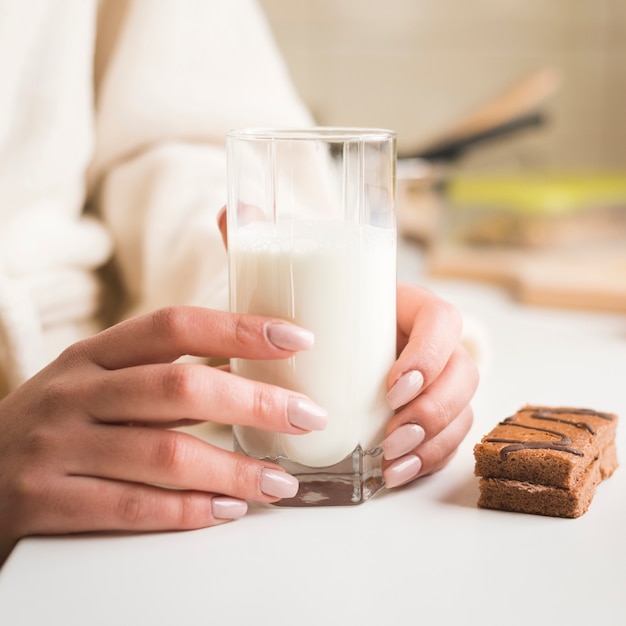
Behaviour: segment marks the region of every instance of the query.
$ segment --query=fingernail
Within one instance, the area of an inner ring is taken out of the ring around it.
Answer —
[[[288,401],[288,419],[291,425],[306,430],[321,430],[326,427],[328,420],[328,415],[326,411],[316,404],[306,399],[293,397]]]
[[[247,503],[245,501],[233,498],[225,497],[214,497],[211,502],[212,516],[218,519],[237,519],[242,517],[247,513],[248,507]]]
[[[392,488],[405,483],[417,476],[422,466],[421,458],[413,454],[409,454],[396,461],[384,470],[383,475],[386,487]]]
[[[292,351],[307,350],[313,346],[314,340],[314,336],[312,332],[292,324],[284,323],[268,323],[266,330],[267,338],[273,345],[281,349]]]
[[[405,424],[399,427],[386,438],[382,443],[383,455],[385,459],[390,460],[396,459],[408,453],[418,446],[423,440],[425,436],[425,431],[420,425],[412,424]]]
[[[287,498],[294,497],[298,491],[299,483],[295,477],[283,471],[264,468],[261,473],[260,480],[260,489],[265,495],[282,498]]]
[[[387,394],[387,400],[392,409],[396,409],[404,405],[417,396],[424,382],[423,374],[416,370],[412,370],[404,374],[393,386]]]

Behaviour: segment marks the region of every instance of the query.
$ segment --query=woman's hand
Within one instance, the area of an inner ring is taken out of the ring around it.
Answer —
[[[169,428],[201,421],[250,426],[295,434],[325,427],[327,414],[301,394],[238,377],[224,369],[174,361],[182,355],[268,359],[287,358],[312,345],[312,334],[284,321],[252,316],[244,316],[193,307],[171,307],[120,324],[70,347],[45,369],[0,402],[0,564],[17,539],[25,535],[69,533],[102,530],[147,531],[207,527],[246,514],[248,500],[268,502],[295,495],[299,482],[277,466],[218,448],[188,434]]]
[[[387,426],[387,435],[383,443],[383,473],[387,487],[394,487],[438,470],[446,465],[471,427],[473,416],[469,403],[478,385],[477,367],[461,343],[462,320],[456,309],[427,290],[418,287],[399,284],[397,296],[398,324],[398,358],[388,377],[388,401],[397,412]]]

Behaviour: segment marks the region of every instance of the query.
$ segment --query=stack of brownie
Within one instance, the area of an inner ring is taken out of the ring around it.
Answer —
[[[510,417],[501,422],[474,447],[475,474],[480,477],[479,507],[560,517],[575,518],[586,512],[594,496],[596,485],[611,475],[618,465],[615,444],[615,434],[618,419],[616,415],[585,409],[526,406]]]

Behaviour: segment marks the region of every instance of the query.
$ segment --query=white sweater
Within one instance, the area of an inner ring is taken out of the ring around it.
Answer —
[[[99,330],[104,289],[98,269],[112,258],[126,296],[123,317],[171,304],[198,304],[221,308],[227,305],[226,257],[214,219],[226,200],[224,139],[228,128],[247,126],[310,126],[311,116],[296,95],[260,8],[249,0],[0,0],[0,395],[22,383],[71,342]]]

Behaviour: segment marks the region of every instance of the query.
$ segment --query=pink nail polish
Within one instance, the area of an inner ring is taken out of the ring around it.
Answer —
[[[423,428],[416,424],[409,423],[399,427],[386,438],[382,443],[383,455],[385,459],[390,460],[396,459],[412,451],[424,440],[425,432]]]
[[[313,346],[314,341],[314,337],[313,333],[305,329],[292,324],[284,323],[269,323],[266,328],[267,339],[275,346],[281,349],[292,351],[307,350]]]
[[[394,410],[406,404],[411,400],[416,397],[423,385],[424,381],[423,375],[418,370],[412,370],[407,372],[399,379],[396,382],[387,394],[387,401]]]
[[[218,496],[213,498],[211,502],[211,507],[212,513],[214,518],[227,520],[234,519],[238,519],[242,517],[247,513],[248,507],[247,503],[243,500],[227,497]]]
[[[320,430],[324,429],[328,421],[328,414],[325,410],[314,403],[306,399],[293,397],[288,401],[288,419],[292,426],[306,430]]]
[[[264,468],[261,473],[260,478],[260,489],[265,495],[282,498],[290,498],[295,496],[299,488],[299,483],[297,479],[286,472],[269,468]]]
[[[383,474],[386,487],[392,488],[405,483],[417,476],[422,466],[421,458],[413,454],[409,454],[397,460],[384,470]]]

